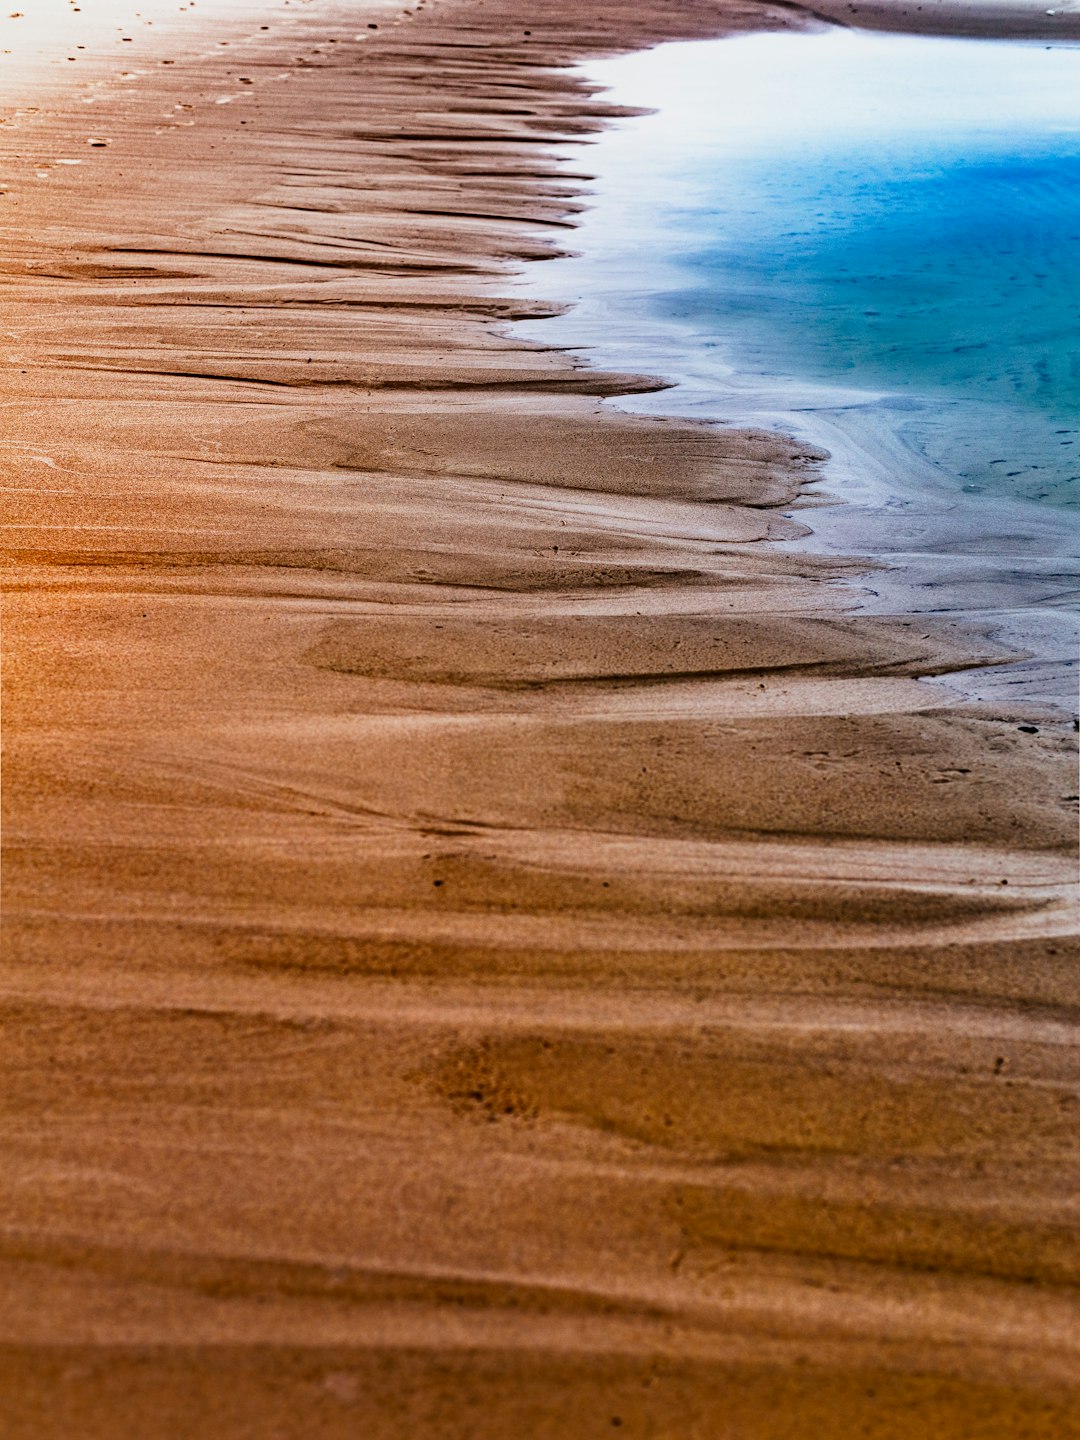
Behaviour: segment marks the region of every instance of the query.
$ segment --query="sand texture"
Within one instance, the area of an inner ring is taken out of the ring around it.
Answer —
[[[134,79],[102,78],[88,107],[79,86],[0,131],[12,160],[2,210],[5,731],[5,942],[0,1060],[0,1434],[4,1440],[505,1440],[623,1435],[661,1440],[1019,1440],[1080,1435],[1080,1066],[1076,1044],[1075,749],[1071,721],[969,705],[929,676],[1005,658],[977,634],[925,616],[860,616],[843,581],[858,566],[799,553],[821,459],[775,435],[627,416],[602,399],[661,382],[590,371],[580,357],[516,339],[509,273],[570,245],[589,174],[587,139],[611,114],[565,62],[614,49],[806,17],[733,0],[447,0],[399,9],[317,0],[203,50],[140,51]]]

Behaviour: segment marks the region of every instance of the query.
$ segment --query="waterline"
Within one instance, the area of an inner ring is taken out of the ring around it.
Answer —
[[[814,547],[891,556],[897,569],[868,604],[991,614],[999,633],[1018,627],[1004,616],[1025,612],[1024,630],[1052,635],[1060,665],[1075,659],[1075,633],[1066,614],[1077,593],[1080,465],[1080,48],[934,39],[830,30],[676,45],[588,67],[616,103],[655,106],[658,113],[619,124],[573,161],[595,175],[595,200],[575,238],[579,254],[532,271],[528,287],[576,306],[566,317],[528,327],[538,340],[581,346],[599,366],[664,374],[679,386],[633,407],[786,428],[831,450],[828,483],[848,504],[808,515]],[[1074,684],[1057,676],[1058,697]]]

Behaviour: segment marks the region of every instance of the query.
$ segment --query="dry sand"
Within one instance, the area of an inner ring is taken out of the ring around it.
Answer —
[[[561,65],[586,54],[753,25],[802,24],[799,10],[700,0],[438,0],[409,12],[315,0],[292,26],[237,30],[227,47],[142,51],[133,81],[100,80],[90,114],[78,84],[11,126],[2,269],[7,709],[0,1430],[4,1440],[216,1440],[649,1436],[652,1440],[985,1439],[1080,1435],[1080,1258],[1074,739],[1070,723],[963,705],[925,677],[994,658],[979,638],[917,616],[859,616],[839,565],[786,548],[815,459],[774,436],[624,416],[599,400],[644,384],[517,341],[499,277],[572,241],[589,158],[558,164],[551,147],[601,126],[610,110]]]

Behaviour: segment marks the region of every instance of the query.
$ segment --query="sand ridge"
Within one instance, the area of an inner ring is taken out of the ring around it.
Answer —
[[[6,707],[0,1361],[5,1437],[473,1436],[1065,1436],[1078,1433],[1075,735],[1065,719],[963,703],[926,677],[1008,658],[976,632],[922,616],[862,616],[842,580],[866,563],[816,560],[783,543],[812,522],[822,456],[771,434],[628,416],[601,401],[663,380],[610,375],[516,338],[502,277],[567,245],[589,181],[587,137],[614,115],[566,64],[588,54],[742,27],[805,23],[790,6],[457,0],[376,11],[320,0],[284,30],[238,29],[228,45],[95,92],[94,127],[109,144],[63,167],[86,111],[74,93],[15,123],[3,260]]]

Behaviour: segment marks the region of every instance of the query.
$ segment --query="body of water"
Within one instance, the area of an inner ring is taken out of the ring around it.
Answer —
[[[810,34],[766,34],[672,45],[588,67],[618,104],[655,107],[655,113],[622,122],[569,159],[592,176],[593,201],[575,238],[579,254],[536,269],[526,283],[546,296],[575,302],[568,315],[528,327],[537,339],[580,347],[599,365],[667,375],[679,388],[630,403],[637,408],[780,426],[825,445],[835,455],[825,483],[849,502],[842,513],[808,515],[820,547],[895,554],[910,591],[888,602],[930,609],[1027,611],[1026,634],[1044,630],[1060,654],[1075,648],[1075,631],[1059,623],[1076,594],[1080,498],[1080,46],[873,34],[833,28]]]

